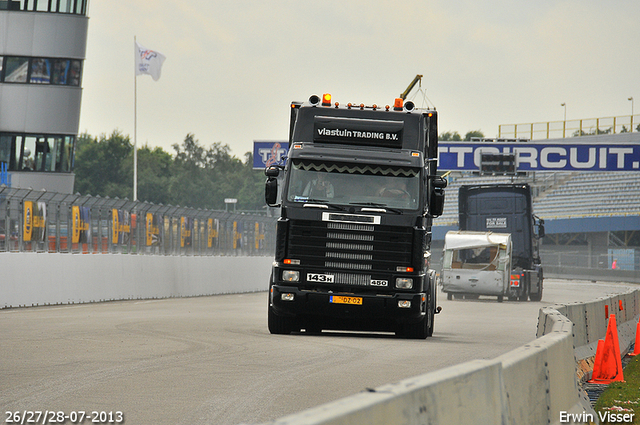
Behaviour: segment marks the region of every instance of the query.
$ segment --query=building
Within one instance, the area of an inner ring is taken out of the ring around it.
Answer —
[[[0,0],[0,161],[2,176],[0,182],[15,187],[66,193],[72,193],[74,184],[73,170],[75,145],[78,133],[82,91],[82,76],[85,57],[88,25],[87,8],[89,0]]]

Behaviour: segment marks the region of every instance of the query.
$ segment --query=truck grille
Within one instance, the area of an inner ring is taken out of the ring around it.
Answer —
[[[300,264],[312,272],[333,273],[334,283],[348,285],[369,285],[371,279],[390,279],[390,273],[395,272],[397,266],[406,266],[411,264],[411,256],[413,229],[409,227],[400,227],[319,221],[291,220],[288,235],[288,258],[300,259]],[[367,274],[358,274],[363,271]]]
[[[352,274],[346,273],[334,273],[334,284],[353,285],[366,286],[370,284],[371,279],[371,275]]]

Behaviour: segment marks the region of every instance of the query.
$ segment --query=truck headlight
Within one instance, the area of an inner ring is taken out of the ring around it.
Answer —
[[[283,270],[282,275],[282,279],[283,281],[294,282],[298,282],[299,280],[299,271],[289,270]]]
[[[396,288],[401,289],[412,289],[413,285],[413,279],[411,278],[396,278]]]

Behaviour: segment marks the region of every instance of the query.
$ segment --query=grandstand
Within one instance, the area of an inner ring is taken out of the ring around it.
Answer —
[[[461,185],[512,183],[528,183],[532,188],[534,199],[534,213],[545,220],[574,218],[624,216],[640,216],[640,172],[537,172],[515,177],[503,176],[481,176],[471,173],[451,173],[448,178],[448,186],[445,190],[446,196],[444,214],[434,222],[436,226],[458,226],[458,190]]]
[[[540,250],[545,270],[569,269],[574,270],[584,269],[584,273],[593,273],[593,269],[610,269],[614,258],[627,264],[627,270],[640,271],[640,172],[557,172],[539,171],[513,176],[484,176],[471,172],[453,172],[448,175],[444,213],[441,217],[434,220],[433,236],[434,260],[437,265],[439,260],[438,249],[447,231],[458,229],[458,192],[461,185],[512,183],[527,183],[531,186],[534,199],[534,213],[545,221],[546,235]]]

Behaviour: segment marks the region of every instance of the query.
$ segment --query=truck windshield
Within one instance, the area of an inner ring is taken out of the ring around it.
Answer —
[[[414,210],[418,208],[420,193],[420,170],[416,168],[360,164],[348,164],[301,160],[293,160],[290,172],[290,177],[286,199],[291,202],[325,202],[333,204],[350,205],[364,205]]]

